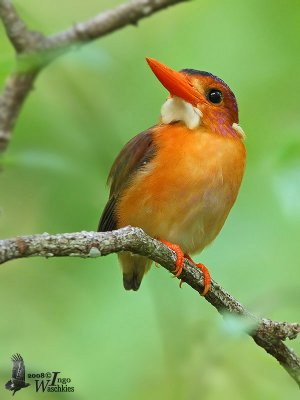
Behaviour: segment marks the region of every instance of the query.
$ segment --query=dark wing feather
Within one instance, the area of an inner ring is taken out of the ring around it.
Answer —
[[[20,354],[16,353],[18,354],[14,354],[11,359],[13,363],[12,374],[12,379],[21,380],[21,381],[25,381],[25,366],[23,360],[23,359]]]
[[[122,149],[112,166],[108,179],[108,184],[110,187],[110,196],[107,204],[102,214],[99,225],[98,230],[102,232],[117,229],[117,217],[115,214],[115,210],[119,195],[127,186],[135,173],[149,162],[154,156],[156,152],[155,146],[153,142],[153,128],[150,128],[131,139]]]
[[[116,229],[117,225],[116,217],[114,213],[117,197],[113,194],[109,199],[105,207],[100,220],[98,228],[98,231],[103,232],[110,231]]]

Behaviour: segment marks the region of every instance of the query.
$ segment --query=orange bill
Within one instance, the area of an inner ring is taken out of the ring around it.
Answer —
[[[150,58],[146,58],[147,62],[155,75],[165,88],[169,91],[171,95],[179,97],[195,106],[203,100],[200,93],[194,88],[186,76],[182,73],[178,72],[174,70],[154,59]]]

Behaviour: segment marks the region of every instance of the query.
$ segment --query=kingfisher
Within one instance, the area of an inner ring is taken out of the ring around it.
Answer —
[[[133,137],[122,149],[112,165],[108,178],[110,190],[109,198],[101,217],[98,230],[102,232],[118,229],[129,225],[142,228],[147,234],[163,242],[176,253],[176,262],[174,274],[180,278],[185,256],[203,271],[204,289],[201,295],[206,295],[209,290],[211,280],[209,270],[202,264],[197,264],[191,259],[190,254],[200,252],[215,239],[222,228],[229,213],[237,197],[245,169],[246,152],[244,144],[244,133],[239,124],[237,101],[233,92],[224,81],[211,73],[192,69],[184,69],[179,72],[152,58],[146,58],[148,64],[155,75],[168,92],[169,96],[161,107],[160,117],[157,124]],[[123,283],[126,290],[138,290],[144,275],[150,268],[152,261],[146,257],[125,251],[118,254],[123,273]]]

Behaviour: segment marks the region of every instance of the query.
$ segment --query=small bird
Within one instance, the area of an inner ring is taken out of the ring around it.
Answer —
[[[244,172],[246,155],[243,130],[238,124],[238,108],[235,96],[226,83],[212,73],[191,69],[184,69],[178,72],[151,58],[146,58],[147,62],[155,75],[170,94],[162,106],[158,124],[132,138],[123,148],[112,165],[108,179],[110,190],[109,199],[101,217],[98,231],[109,231],[129,225],[142,228],[147,234],[162,241],[176,253],[177,259],[174,274],[180,276],[185,257],[192,261],[189,254],[200,252],[213,241],[220,231],[237,197]],[[122,251],[118,256],[123,270],[123,283],[126,290],[138,290],[144,275],[150,268],[152,261],[145,257]],[[205,265],[193,263],[204,273],[204,288],[202,296],[208,292],[210,284],[210,275]]]
[[[23,359],[21,355],[17,353],[13,355],[11,359],[13,363],[12,374],[12,376],[10,380],[5,384],[5,388],[11,391],[13,391],[13,395],[18,391],[23,388],[30,386],[30,384],[25,382],[25,367]]]

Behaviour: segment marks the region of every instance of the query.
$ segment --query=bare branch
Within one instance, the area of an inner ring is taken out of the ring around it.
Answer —
[[[0,98],[0,154],[4,151],[7,145],[10,138],[10,133],[24,101],[32,87],[38,71],[37,70],[29,73],[17,73],[13,74],[7,79],[6,84],[4,88],[2,96]]]
[[[26,39],[28,34],[28,30],[25,24],[19,17],[15,9],[10,0],[0,0],[0,15],[8,37],[13,45],[16,51],[19,52],[23,50],[23,49],[27,47],[27,41]]]
[[[105,11],[86,21],[75,24],[73,27],[49,37],[48,38],[47,43],[48,49],[67,49],[72,45],[80,44],[84,42],[88,42],[108,34],[118,29],[120,29],[128,25],[137,25],[138,21],[149,16],[155,12],[176,4],[187,0],[133,0],[120,5],[113,9]]]
[[[36,47],[36,42],[41,40],[44,37],[40,34],[35,32],[30,31],[25,24],[18,15],[16,10],[10,0],[0,0],[0,18],[1,18],[6,31],[7,35],[15,49],[17,53],[23,52],[24,51],[31,50]]]
[[[86,21],[78,23],[66,30],[48,37],[43,36],[41,33],[30,31],[18,15],[10,0],[0,0],[0,15],[8,36],[18,55],[18,66],[17,71],[8,78],[0,99],[0,154],[4,152],[10,140],[12,131],[22,106],[27,96],[30,91],[39,71],[46,67],[53,59],[68,51],[75,46],[89,42],[131,24],[136,25],[138,21],[151,15],[156,12],[176,4],[188,0],[132,0],[113,9],[105,11]]]
[[[160,242],[148,236],[140,228],[126,227],[116,231],[108,232],[88,232],[70,233],[51,235],[47,233],[39,235],[26,236],[0,241],[0,264],[17,258],[37,256],[50,257],[77,256],[85,258],[103,256],[114,252],[127,251],[146,256],[155,261],[171,272],[174,270],[175,253]],[[278,322],[267,319],[258,318],[247,310],[233,297],[213,280],[210,289],[205,299],[217,309],[222,315],[230,313],[244,319],[251,328],[247,332],[257,344],[278,360],[279,362],[300,387],[300,358],[282,342],[287,339],[294,339],[300,331],[300,324],[296,323]],[[190,286],[200,293],[203,289],[203,279],[201,271],[187,260],[185,260],[184,268],[180,277]]]

